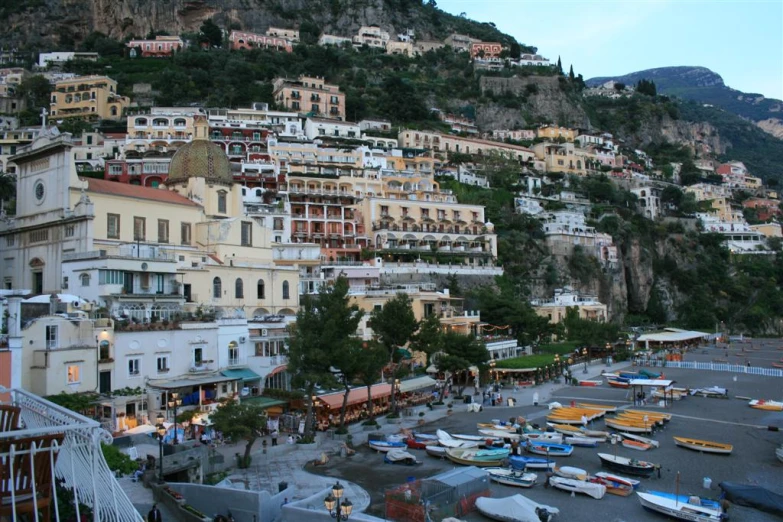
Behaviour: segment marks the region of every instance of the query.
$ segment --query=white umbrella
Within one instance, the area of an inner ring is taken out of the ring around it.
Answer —
[[[431,365],[426,369],[426,373],[438,373],[438,372],[437,368],[433,365]]]
[[[156,430],[155,426],[148,424],[143,424],[128,430],[124,433],[127,435],[145,434],[155,432]]]

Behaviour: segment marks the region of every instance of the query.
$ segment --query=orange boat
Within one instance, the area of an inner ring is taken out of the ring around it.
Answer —
[[[776,363],[772,363],[772,366],[776,368],[782,368],[783,370],[783,364]]]

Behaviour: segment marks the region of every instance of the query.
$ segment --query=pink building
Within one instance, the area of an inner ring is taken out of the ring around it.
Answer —
[[[165,57],[170,56],[174,53],[184,49],[184,42],[179,36],[156,36],[156,39],[140,39],[132,40],[126,44],[131,50],[132,54],[136,48],[141,50],[141,57]]]
[[[503,47],[501,43],[495,42],[473,42],[470,49],[471,55],[474,59],[478,57],[486,59],[491,58],[499,58]]]
[[[231,49],[236,50],[259,48],[270,48],[291,53],[293,49],[291,41],[284,38],[257,34],[233,30],[230,35],[229,40],[231,45]]]

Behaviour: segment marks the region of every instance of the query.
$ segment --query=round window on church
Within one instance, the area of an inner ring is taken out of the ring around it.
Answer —
[[[40,181],[35,184],[34,189],[34,193],[36,200],[40,202],[44,199],[45,193],[45,188],[43,182],[40,182]]]

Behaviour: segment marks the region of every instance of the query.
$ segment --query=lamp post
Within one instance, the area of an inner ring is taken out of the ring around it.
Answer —
[[[341,502],[344,489],[342,485],[338,481],[332,488],[331,492],[324,500],[324,504],[330,515],[330,516],[338,521],[344,521],[348,519],[352,511],[352,503],[347,499]]]
[[[156,426],[159,444],[159,470],[158,483],[164,483],[163,474],[163,442],[166,430],[163,424],[164,418],[162,414],[158,414],[156,418],[157,424]]]
[[[555,354],[554,359],[554,370],[555,376],[559,377],[560,373],[560,358],[559,354]]]
[[[169,393],[169,397],[168,404],[169,408],[174,410],[174,439],[173,444],[176,445],[178,444],[177,419],[177,413],[178,407],[182,405],[182,400],[179,396],[177,392]]]
[[[586,347],[582,349],[582,353],[584,360],[584,365],[583,374],[587,374],[588,372],[588,350]]]
[[[490,378],[494,384],[497,380],[495,370],[496,365],[496,361],[493,359],[489,361],[490,373]]]
[[[607,367],[611,366],[611,362],[612,346],[611,344],[607,342],[606,345],[606,350],[607,354],[606,359],[606,365]]]
[[[394,379],[394,390],[395,394],[400,394],[400,379]],[[395,400],[395,408],[399,410],[399,405]],[[394,411],[390,412],[392,413],[392,414],[397,412]]]

